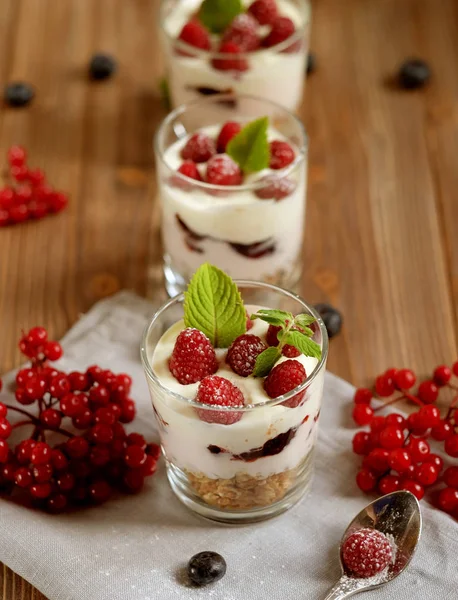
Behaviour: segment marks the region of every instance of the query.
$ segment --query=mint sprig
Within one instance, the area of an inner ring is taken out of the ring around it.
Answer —
[[[251,315],[251,320],[260,319],[270,324],[281,328],[277,335],[277,338],[279,342],[278,346],[270,347],[258,355],[253,373],[256,376],[262,377],[267,375],[282,355],[282,350],[285,345],[292,345],[303,354],[321,360],[321,347],[312,339],[313,333],[309,326],[316,320],[313,316],[306,314],[300,314],[294,317],[292,313],[276,310],[261,309],[255,314]]]
[[[225,348],[230,346],[234,339],[246,332],[246,313],[240,293],[236,285],[228,275],[216,267],[205,262],[197,270],[191,280],[185,293],[184,308],[184,321],[186,327],[193,327],[203,332],[210,340],[214,347]]]
[[[270,158],[270,152],[267,134],[269,122],[268,117],[263,117],[247,124],[227,145],[226,152],[240,167],[244,173],[251,173],[261,171],[269,166]]]
[[[241,0],[204,0],[199,10],[198,17],[202,24],[213,33],[221,33],[228,27],[236,16],[244,11],[243,5]]]

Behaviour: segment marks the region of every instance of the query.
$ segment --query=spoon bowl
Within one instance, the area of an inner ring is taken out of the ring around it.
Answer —
[[[422,521],[419,503],[415,496],[407,491],[397,491],[379,498],[364,508],[350,523],[342,538],[340,545],[340,560],[342,571],[342,577],[324,600],[342,600],[360,592],[378,587],[394,579],[408,566],[415,552],[421,533]],[[353,532],[364,528],[375,529],[386,535],[391,542],[395,549],[394,560],[384,571],[370,578],[357,578],[347,568],[342,559],[342,549],[344,542]]]

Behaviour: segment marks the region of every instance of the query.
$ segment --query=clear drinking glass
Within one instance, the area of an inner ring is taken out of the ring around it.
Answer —
[[[195,100],[200,97],[220,93],[255,94],[279,104],[292,111],[296,110],[302,98],[306,72],[306,62],[309,48],[310,6],[308,0],[279,0],[278,5],[281,14],[292,19],[296,26],[296,32],[285,41],[272,47],[236,55],[240,69],[226,70],[220,67],[229,59],[233,59],[234,55],[201,50],[177,39],[182,27],[198,9],[202,0],[163,0],[160,14],[161,32],[171,99],[173,107]],[[246,6],[252,2],[245,2]]]
[[[167,289],[171,297],[184,290],[191,276],[203,262],[209,261],[236,279],[255,279],[292,289],[299,280],[301,272],[301,253],[305,220],[307,164],[307,138],[301,121],[283,107],[258,97],[246,96],[220,95],[180,107],[168,115],[159,128],[155,140],[155,146],[159,199],[162,209],[162,234],[164,249],[164,270]],[[284,169],[273,171],[238,186],[219,186],[189,179],[176,172],[181,160],[177,149],[185,137],[199,130],[209,131],[216,136],[223,123],[236,120],[242,124],[267,115],[276,138],[289,142],[295,150],[295,160]]]
[[[161,336],[175,323],[183,318],[183,294],[169,300],[154,316],[144,333],[141,350],[141,356],[158,424],[163,452],[166,460],[168,478],[173,491],[186,506],[200,515],[217,521],[231,523],[256,522],[282,513],[301,499],[311,482],[314,450],[323,391],[325,368],[328,350],[328,339],[325,327],[318,314],[297,295],[272,285],[247,281],[237,281],[245,305],[269,307],[292,312],[312,314],[316,318],[314,339],[322,349],[322,360],[310,359],[312,367],[306,367],[307,378],[304,383],[285,395],[277,398],[235,409],[208,407],[184,396],[169,388],[155,370],[153,357]],[[205,422],[199,418],[198,411],[210,411],[243,412],[241,420],[229,425]]]

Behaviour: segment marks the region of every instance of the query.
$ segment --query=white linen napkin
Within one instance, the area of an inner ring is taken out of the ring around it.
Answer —
[[[351,453],[351,439],[354,433],[349,409],[354,387],[335,376],[327,374],[316,461],[316,471],[311,494],[296,507],[279,517],[261,524],[230,528],[210,523],[193,516],[173,495],[168,485],[163,466],[149,482],[145,491],[137,496],[120,496],[103,506],[67,515],[52,516],[26,509],[5,500],[0,500],[0,560],[31,583],[51,600],[160,600],[210,598],[214,600],[276,600],[321,599],[339,576],[338,543],[349,521],[370,499],[357,490],[354,480],[358,459]],[[134,378],[132,398],[137,400],[138,415],[131,427],[157,441],[152,408],[139,357],[140,337],[154,306],[128,292],[122,292],[93,307],[63,338],[65,355],[58,365],[65,370],[81,370],[94,363],[117,372],[127,372]],[[452,518],[423,502],[424,531],[417,554],[405,573],[393,582],[366,594],[367,599],[425,600],[440,595],[442,600],[458,598],[458,525]],[[192,555],[203,550],[217,551],[225,557],[228,567],[226,576],[214,585],[201,588],[188,587],[182,577],[183,568]],[[5,384],[13,382],[14,373],[5,377]],[[11,401],[5,389],[0,399]]]

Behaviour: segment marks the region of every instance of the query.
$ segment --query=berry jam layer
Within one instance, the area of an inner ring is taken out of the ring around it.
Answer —
[[[164,18],[165,46],[171,94],[174,106],[187,103],[205,95],[230,91],[235,93],[256,95],[275,102],[291,110],[296,109],[302,97],[308,42],[309,13],[305,2],[287,0],[267,1],[269,13],[264,19],[256,10],[255,2],[249,1],[243,3],[248,12],[237,16],[222,34],[211,34],[195,16],[201,4],[201,0],[176,3]],[[176,39],[188,45],[188,49],[183,50],[183,46],[177,47]],[[285,42],[290,36],[295,41],[288,46]],[[281,52],[275,48],[281,44]]]
[[[198,185],[198,181],[220,180],[218,161],[222,163],[221,170],[224,174],[234,164],[227,154],[215,154],[221,126],[204,128],[197,135],[210,140],[208,150],[203,144],[196,151],[200,156],[191,155],[196,161],[184,158],[191,138],[196,138],[196,134],[177,141],[165,151],[164,158],[167,169],[162,165],[159,176],[162,211],[162,228],[165,251],[173,268],[184,280],[188,280],[202,263],[209,260],[233,277],[259,280],[285,285],[296,283],[288,275],[299,272],[299,268],[305,216],[306,176],[306,163],[303,159],[294,166],[287,162],[298,157],[298,150],[286,142],[281,134],[273,128],[269,128],[268,135],[273,154],[279,149],[280,162],[271,161],[271,167],[232,182],[232,186],[240,184],[240,191],[216,192]],[[196,184],[184,182],[170,174],[178,171],[196,180]],[[291,155],[284,158],[285,166],[281,161],[284,146]],[[261,188],[251,187],[260,180],[267,184]]]
[[[201,382],[184,385],[177,380],[170,370],[170,361],[178,337],[184,329],[183,321],[179,321],[166,331],[156,346],[152,359],[152,369],[161,384],[150,382],[155,411],[160,416],[161,440],[168,459],[173,465],[188,473],[211,480],[231,480],[235,477],[265,478],[292,471],[312,452],[317,431],[317,422],[320,409],[324,376],[324,370],[320,371],[297,402],[288,401],[288,405],[261,407],[255,405],[269,401],[262,377],[242,376],[236,373],[226,361],[231,349],[216,349],[217,364],[215,375],[224,378],[236,386],[243,396],[244,405],[253,406],[252,410],[244,410],[238,413],[225,413],[238,416],[235,420],[227,420],[225,424],[208,419],[204,411],[187,404],[183,398],[195,401]],[[286,363],[303,367],[307,376],[313,372],[319,362],[314,358],[300,355],[291,360],[285,356],[278,361],[278,365]],[[268,345],[268,324],[256,319],[249,331],[250,335],[259,337],[262,344]],[[249,315],[259,307],[247,306]]]

